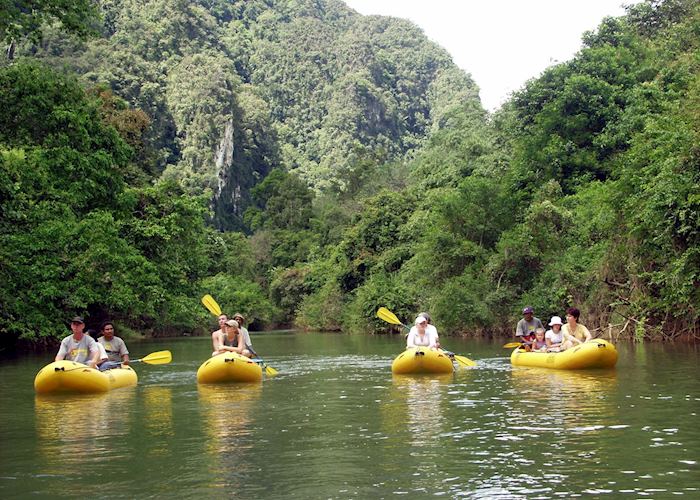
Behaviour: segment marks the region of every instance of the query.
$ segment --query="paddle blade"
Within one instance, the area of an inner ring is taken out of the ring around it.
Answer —
[[[212,315],[218,316],[222,314],[221,308],[212,296],[207,294],[202,297],[201,301],[204,306],[209,310]]]
[[[387,322],[392,324],[404,326],[396,316],[390,311],[384,307],[380,307],[376,313],[377,317]]]
[[[172,356],[170,351],[166,350],[167,351],[161,351],[152,353],[141,359],[135,361],[141,361],[148,364],[166,364],[171,362]]]
[[[521,342],[511,342],[503,345],[503,348],[510,349],[519,347],[522,345]]]
[[[278,371],[275,369],[271,367],[266,365],[265,368],[265,372],[267,376],[274,376],[278,374]]]
[[[467,367],[471,367],[476,366],[476,362],[466,357],[458,355],[454,355],[454,359],[462,366]]]

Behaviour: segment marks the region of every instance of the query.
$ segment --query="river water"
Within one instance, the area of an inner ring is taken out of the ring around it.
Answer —
[[[491,341],[448,339],[447,348],[476,360],[478,366],[447,376],[391,376],[390,363],[403,347],[400,337],[282,332],[251,334],[255,348],[280,375],[256,384],[197,386],[196,370],[211,352],[210,340],[190,337],[129,344],[133,358],[166,348],[173,352],[173,362],[167,365],[136,365],[140,385],[97,396],[36,397],[32,386],[35,374],[53,355],[31,356],[0,362],[0,498],[52,497],[357,498],[407,497],[524,498],[667,498],[678,496],[700,499],[700,349],[686,345],[617,345],[621,356],[615,370],[572,372],[511,367],[508,351]]]

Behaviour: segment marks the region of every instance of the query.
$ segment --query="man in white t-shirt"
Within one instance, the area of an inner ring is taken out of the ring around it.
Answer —
[[[84,364],[93,368],[96,368],[99,358],[100,351],[95,340],[84,332],[85,325],[83,317],[77,316],[71,320],[71,325],[72,334],[62,339],[55,361],[66,360]]]

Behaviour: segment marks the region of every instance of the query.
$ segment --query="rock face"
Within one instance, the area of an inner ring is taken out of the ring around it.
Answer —
[[[275,166],[294,172],[316,191],[343,191],[352,180],[356,167],[369,157],[393,162],[422,144],[438,117],[443,116],[447,103],[479,102],[475,85],[464,72],[456,68],[448,54],[425,37],[421,30],[408,21],[378,16],[361,16],[336,0],[305,2],[274,2],[254,0],[220,2],[156,0],[145,2],[126,0],[103,4],[103,36],[80,44],[57,32],[48,32],[42,45],[32,48],[32,55],[60,67],[69,67],[84,78],[87,85],[105,84],[132,107],[142,109],[152,121],[146,140],[154,153],[156,173],[178,179],[191,193],[211,190],[215,225],[221,229],[245,229],[242,215],[251,202],[250,191]]]

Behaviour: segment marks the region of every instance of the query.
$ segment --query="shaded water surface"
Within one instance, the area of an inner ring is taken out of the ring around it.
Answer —
[[[0,497],[118,497],[369,498],[385,497],[550,498],[577,496],[620,498],[700,497],[700,388],[698,347],[683,345],[619,345],[620,359],[616,370],[572,372],[512,367],[500,343],[449,339],[449,348],[478,361],[477,367],[447,376],[391,376],[390,363],[401,349],[401,338],[268,332],[252,336],[256,348],[280,374],[259,384],[197,386],[196,370],[210,353],[210,340],[200,337],[130,344],[134,358],[165,348],[173,352],[173,363],[159,366],[137,365],[139,386],[96,396],[40,397],[33,394],[33,377],[51,355],[2,361],[0,370]]]

